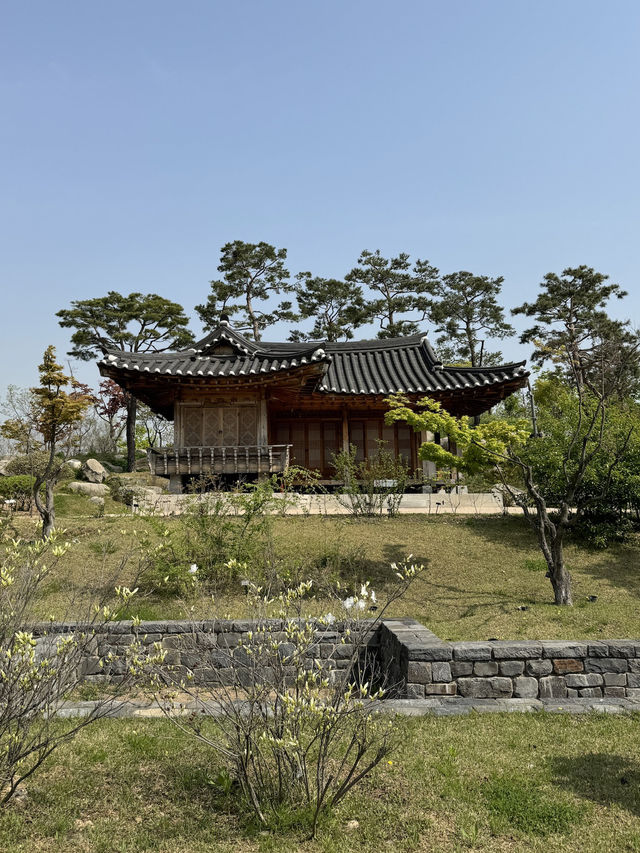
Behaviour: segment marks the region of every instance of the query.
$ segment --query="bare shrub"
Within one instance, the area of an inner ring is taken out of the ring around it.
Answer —
[[[130,688],[139,671],[140,650],[136,642],[126,650],[123,677],[107,698],[94,704],[86,716],[62,720],[56,719],[56,713],[64,703],[65,697],[78,686],[89,661],[99,662],[96,632],[100,624],[114,615],[109,609],[96,606],[82,623],[69,623],[67,632],[59,633],[54,626],[35,622],[34,609],[42,587],[69,548],[69,543],[61,541],[61,533],[55,532],[45,540],[32,543],[9,537],[6,526],[0,532],[0,804],[6,804],[23,781],[32,775],[57,747],[73,738],[81,729],[112,712],[120,694]],[[120,599],[126,604],[134,593],[126,588],[119,588]]]
[[[269,599],[258,586],[250,587],[252,621],[237,644],[222,646],[194,624],[192,639],[201,664],[211,673],[211,687],[204,688],[176,679],[172,684],[193,699],[196,709],[190,716],[180,716],[159,689],[155,696],[177,726],[220,753],[258,821],[266,826],[288,808],[309,819],[311,836],[315,836],[320,815],[335,806],[392,751],[393,745],[393,722],[378,713],[375,705],[388,689],[385,673],[379,671],[371,648],[379,624],[388,606],[402,596],[422,567],[405,563],[393,567],[397,584],[381,608],[368,583],[361,584],[352,596],[335,603],[339,618],[330,612],[318,619],[303,615],[314,589],[310,580]],[[167,679],[166,667],[157,672],[158,689]],[[212,726],[205,725],[202,719],[211,714],[218,718]]]

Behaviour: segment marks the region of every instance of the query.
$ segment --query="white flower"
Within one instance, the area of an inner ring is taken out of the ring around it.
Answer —
[[[355,598],[351,596],[349,597],[343,601],[343,605],[345,609],[349,609],[354,606],[355,602]]]
[[[329,625],[331,625],[335,623],[336,619],[336,617],[331,613],[327,613],[323,618],[325,622]]]
[[[366,602],[362,599],[357,600],[357,608],[360,610],[364,610],[366,606]]]
[[[375,592],[375,591],[372,590],[370,594],[370,598],[371,602],[375,604],[377,600],[377,598]]]
[[[363,598],[367,598],[368,594],[368,589],[366,583],[361,586],[360,594]]]
[[[194,563],[195,564],[191,564],[189,569],[188,572],[190,575],[194,575],[197,573],[198,569],[197,565]]]

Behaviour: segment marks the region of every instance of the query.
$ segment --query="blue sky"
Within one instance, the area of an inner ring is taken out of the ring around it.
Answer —
[[[614,311],[635,321],[640,313],[639,150],[640,5],[634,0],[605,3],[586,0],[399,2],[332,0],[151,1],[97,3],[73,0],[3,3],[0,40],[1,287],[0,386],[33,384],[40,355],[50,342],[66,353],[69,333],[59,328],[54,313],[75,299],[104,295],[108,290],[156,292],[181,302],[189,315],[206,297],[222,245],[229,240],[267,241],[288,249],[288,268],[336,278],[350,270],[362,248],[427,258],[445,272],[461,269],[505,277],[504,300],[509,307],[533,297],[543,273],[585,263],[607,273],[631,293]],[[527,357],[527,350],[514,342],[504,345],[507,359]],[[82,365],[77,374],[94,385],[99,379],[94,365]]]

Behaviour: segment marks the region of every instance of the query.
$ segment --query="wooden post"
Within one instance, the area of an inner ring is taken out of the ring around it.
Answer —
[[[260,399],[258,409],[258,418],[257,441],[258,445],[267,445],[268,443],[267,403],[265,392],[263,389]]]
[[[346,407],[342,407],[342,450],[345,454],[349,452],[349,435],[348,416],[348,412]]]

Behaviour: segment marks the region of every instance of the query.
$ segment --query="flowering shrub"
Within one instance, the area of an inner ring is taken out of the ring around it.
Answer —
[[[29,625],[40,588],[57,562],[65,556],[71,544],[61,541],[62,532],[54,533],[45,540],[34,543],[9,538],[5,528],[0,528],[0,805],[8,802],[21,782],[30,776],[59,745],[71,739],[78,731],[111,711],[119,693],[124,692],[137,677],[142,666],[159,659],[155,650],[144,660],[135,641],[125,652],[126,667],[118,687],[103,702],[96,702],[88,716],[65,721],[55,720],[55,713],[67,694],[77,686],[82,676],[84,663],[89,656],[97,660],[97,643],[95,632],[98,622],[113,618],[112,609],[96,607],[87,619],[67,634],[48,634],[46,627]],[[136,592],[121,586],[116,593],[126,607]]]
[[[250,610],[256,617],[236,646],[220,648],[193,630],[199,650],[209,649],[205,666],[218,675],[215,697],[183,680],[174,685],[192,696],[198,709],[189,717],[173,716],[172,706],[164,704],[167,713],[180,727],[222,754],[258,821],[265,825],[277,818],[283,805],[310,817],[311,834],[315,836],[320,815],[338,804],[393,748],[393,722],[376,712],[376,703],[387,691],[385,673],[379,671],[369,647],[387,607],[404,593],[423,567],[406,563],[392,566],[397,582],[382,608],[368,582],[363,584],[318,620],[304,615],[304,606],[313,592],[313,581],[306,581],[271,598],[259,586],[249,586]],[[202,725],[206,711],[218,712],[214,729]]]

